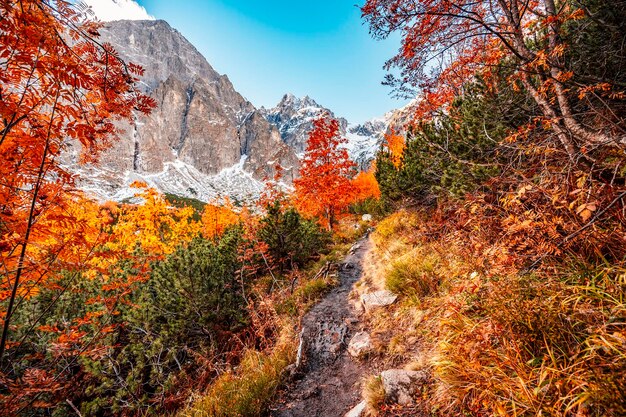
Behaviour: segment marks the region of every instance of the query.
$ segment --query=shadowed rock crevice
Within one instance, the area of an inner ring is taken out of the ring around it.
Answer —
[[[188,126],[188,117],[191,104],[194,98],[195,92],[193,86],[189,86],[186,91],[187,98],[183,112],[182,116],[181,127],[181,135],[178,144],[175,148],[177,155],[180,156],[180,152],[184,145],[187,135],[189,129]]]

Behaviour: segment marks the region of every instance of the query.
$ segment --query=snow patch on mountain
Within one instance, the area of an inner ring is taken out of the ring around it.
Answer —
[[[158,173],[144,174],[128,171],[121,177],[118,172],[88,165],[72,169],[79,177],[79,187],[88,194],[101,201],[123,201],[132,198],[138,191],[130,185],[136,181],[145,182],[149,187],[154,188],[164,193],[169,193],[184,197],[194,198],[205,202],[220,201],[227,197],[232,201],[250,204],[258,199],[264,187],[263,183],[257,180],[243,168],[247,157],[244,156],[238,164],[224,169],[216,175],[210,176],[203,173],[194,167],[180,160],[165,163],[163,171]]]

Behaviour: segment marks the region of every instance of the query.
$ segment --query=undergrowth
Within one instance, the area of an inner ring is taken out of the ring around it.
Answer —
[[[180,417],[220,417],[243,416],[260,416],[273,399],[281,382],[283,373],[286,367],[295,360],[295,352],[297,348],[297,339],[291,334],[285,336],[270,353],[263,353],[255,351],[247,351],[240,365],[236,371],[232,371],[222,374],[211,386],[207,392],[189,408],[180,413]]]
[[[375,286],[384,286],[400,295],[400,301],[393,309],[368,316],[374,337],[383,338],[378,351],[389,363],[403,361],[406,368],[428,370],[434,377],[418,407],[424,415],[519,416],[626,416],[626,269],[619,261],[585,261],[580,256],[568,255],[548,261],[532,271],[511,267],[511,252],[505,257],[498,242],[475,230],[470,239],[456,227],[446,228],[432,221],[431,213],[416,213],[401,211],[381,222],[372,239],[374,246],[368,257],[364,280]],[[367,403],[379,404],[375,381],[371,379],[365,386]]]
[[[258,417],[265,414],[268,408],[276,398],[277,393],[284,381],[286,367],[294,362],[298,346],[298,339],[295,331],[302,316],[329,291],[339,283],[335,266],[346,254],[351,245],[341,242],[345,238],[339,238],[340,242],[334,244],[314,262],[301,271],[291,271],[290,275],[267,277],[255,286],[253,296],[260,300],[255,308],[258,312],[253,328],[268,328],[279,335],[274,342],[269,341],[267,349],[258,350],[251,349],[245,352],[240,363],[235,367],[217,377],[206,389],[198,393],[192,398],[189,406],[176,415],[180,417]]]

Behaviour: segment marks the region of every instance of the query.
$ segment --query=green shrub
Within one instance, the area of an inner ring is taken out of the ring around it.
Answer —
[[[192,389],[188,386],[180,387],[181,382],[209,378],[215,374],[218,361],[207,359],[231,352],[238,342],[233,335],[244,328],[248,320],[247,306],[237,271],[241,266],[238,260],[238,247],[242,240],[242,230],[234,228],[227,231],[219,241],[196,238],[186,246],[181,246],[164,260],[153,264],[150,278],[136,290],[132,307],[123,309],[119,319],[124,324],[113,343],[116,348],[104,358],[85,363],[95,382],[87,391],[87,395],[97,399],[82,403],[83,411],[89,415],[101,414],[106,415],[117,414],[133,410],[142,415],[180,406],[184,398],[180,396],[181,389]]]
[[[391,155],[385,148],[379,152],[376,162],[376,176],[381,190],[383,205],[405,205],[411,202],[433,204],[438,197],[461,197],[480,188],[489,179],[500,174],[502,167],[511,155],[512,150],[503,140],[534,113],[535,109],[528,97],[521,93],[513,91],[506,83],[496,89],[487,88],[480,79],[465,86],[463,94],[454,101],[448,113],[440,115],[436,121],[420,123],[409,131],[406,138],[406,146],[399,167],[393,164]]]
[[[362,201],[354,203],[350,208],[350,212],[358,215],[369,214],[374,215],[372,216],[382,217],[388,214],[390,210],[388,206],[383,199],[378,199],[370,197]]]
[[[267,214],[261,221],[261,227],[258,233],[259,238],[267,244],[273,260],[281,265],[281,268],[290,268],[294,266],[303,266],[315,255],[324,249],[330,241],[330,237],[328,233],[322,230],[316,222],[304,219],[294,208],[283,209],[279,201],[267,207]]]

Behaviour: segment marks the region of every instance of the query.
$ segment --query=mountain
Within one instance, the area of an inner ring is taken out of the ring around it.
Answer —
[[[393,128],[396,132],[403,132],[411,114],[410,105],[361,124],[351,124],[344,118],[338,117],[329,109],[319,104],[308,96],[298,98],[291,94],[285,94],[279,103],[273,108],[269,109],[261,108],[261,112],[267,120],[277,128],[284,143],[293,148],[299,156],[302,156],[306,148],[309,133],[313,127],[313,121],[325,114],[335,118],[340,122],[340,134],[348,139],[346,146],[350,156],[362,170],[367,170],[384,140],[385,134]]]
[[[366,169],[375,155],[381,144],[388,129],[388,119],[390,114],[378,119],[371,120],[363,124],[351,124],[344,118],[338,117],[329,109],[319,104],[308,96],[298,98],[291,94],[286,94],[274,108],[268,109],[260,108],[266,119],[278,129],[284,142],[295,150],[299,156],[302,156],[306,148],[309,133],[313,128],[313,121],[326,114],[339,120],[341,135],[348,139],[347,148],[352,159],[358,164],[361,169]]]
[[[308,96],[299,99],[292,94],[285,94],[281,100],[274,108],[270,109],[261,108],[261,112],[267,120],[279,130],[283,142],[291,147],[299,154],[305,153],[309,132],[313,129],[313,122],[325,114],[339,121],[342,134],[345,134],[348,123],[345,119],[336,117],[332,111],[320,105]]]
[[[157,107],[149,116],[137,115],[135,125],[121,124],[121,140],[111,149],[104,153],[98,166],[84,166],[77,169],[82,174],[81,186],[102,198],[120,200],[133,194],[128,185],[136,180],[142,180],[162,191],[207,200],[226,195],[239,199],[250,199],[258,195],[261,178],[272,175],[275,163],[280,163],[285,169],[286,180],[290,181],[297,172],[298,160],[294,151],[283,142],[277,128],[268,122],[262,113],[236,91],[227,76],[217,73],[191,43],[163,20],[150,21],[118,21],[108,23],[101,31],[100,41],[112,43],[122,59],[144,66],[145,72],[140,81],[140,87],[157,101]],[[73,164],[77,150],[72,151],[66,163]]]
[[[129,186],[135,181],[142,181],[164,192],[207,201],[227,196],[236,201],[250,201],[256,199],[263,187],[262,178],[273,176],[276,163],[282,164],[284,181],[290,183],[298,173],[299,161],[303,154],[314,120],[325,114],[338,118],[342,135],[348,139],[347,149],[360,168],[368,169],[390,125],[405,118],[398,116],[403,110],[360,124],[351,124],[308,96],[299,98],[287,93],[273,109],[257,108],[237,92],[227,76],[218,73],[187,39],[163,20],[108,22],[101,32],[100,42],[112,43],[122,59],[141,65],[145,70],[138,87],[155,99],[158,105],[149,116],[137,114],[134,124],[120,124],[120,141],[102,155],[98,165],[77,165],[77,144],[66,154],[65,163],[80,175],[80,187],[100,198],[120,201],[133,196],[136,190]]]

